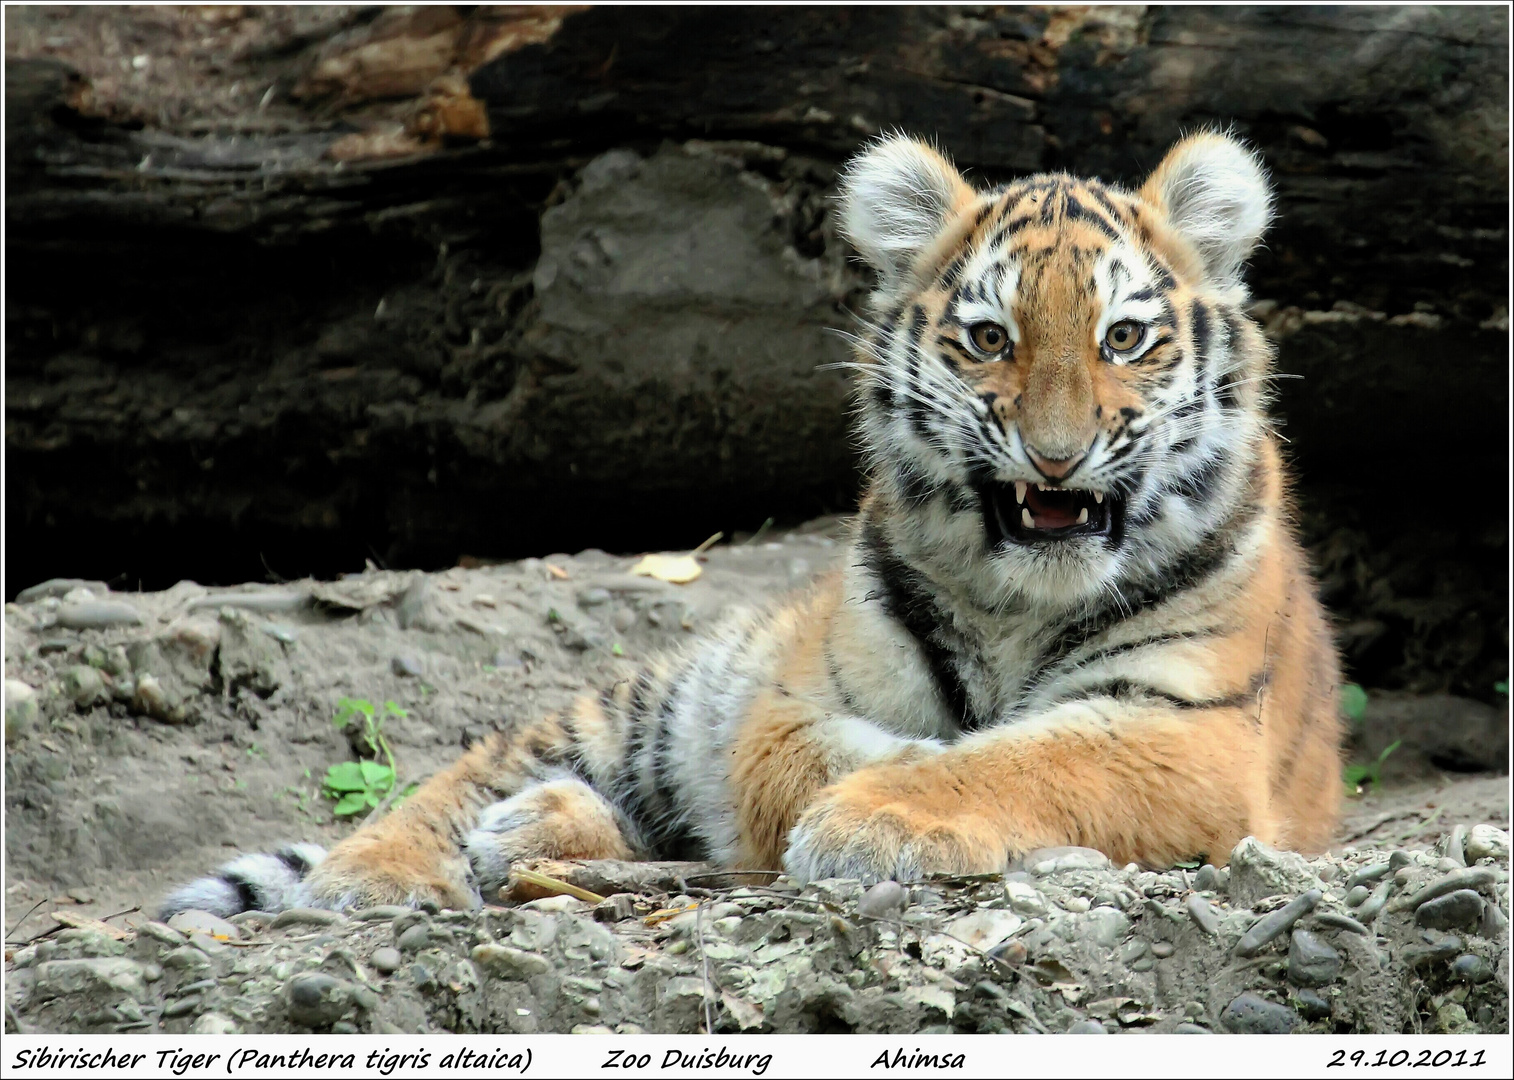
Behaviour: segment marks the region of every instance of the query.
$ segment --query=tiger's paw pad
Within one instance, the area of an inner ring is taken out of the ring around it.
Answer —
[[[808,809],[791,832],[783,862],[787,874],[803,881],[837,878],[857,879],[869,885],[883,880],[910,881],[937,874],[971,874],[1001,871],[1007,863],[1006,853],[939,819],[912,816],[906,808],[886,805],[873,809],[862,808],[841,797],[828,797]]]

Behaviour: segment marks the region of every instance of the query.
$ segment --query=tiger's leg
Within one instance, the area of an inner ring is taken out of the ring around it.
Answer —
[[[630,821],[617,808],[577,776],[564,776],[531,786],[511,797],[486,807],[462,845],[483,898],[492,899],[506,882],[512,862],[538,858],[577,859],[636,859],[643,848]]]
[[[1012,858],[1038,847],[1074,844],[1097,848],[1116,861],[1163,865],[1201,853],[1223,858],[1248,833],[1272,840],[1277,829],[1269,807],[1266,761],[1255,718],[1238,708],[1172,709],[1098,699],[1060,706],[1041,718],[965,740],[934,755],[905,763],[883,762],[863,767],[819,792],[790,834],[785,868],[810,880],[832,876],[908,880],[932,873],[1000,872]]]

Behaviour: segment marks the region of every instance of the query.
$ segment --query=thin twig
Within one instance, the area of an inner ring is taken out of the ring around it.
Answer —
[[[696,919],[696,939],[701,959],[703,988],[703,1009],[706,1035],[713,1035],[713,997],[708,958],[704,948],[702,921],[703,905],[702,901],[695,909]]]
[[[1444,806],[1439,806],[1422,822],[1403,833],[1398,837],[1396,842],[1402,843],[1421,834],[1431,826],[1440,816],[1444,810]]]
[[[15,931],[21,925],[35,913],[37,909],[47,902],[49,898],[45,897],[35,903],[6,933],[6,943],[11,944],[11,936]]]

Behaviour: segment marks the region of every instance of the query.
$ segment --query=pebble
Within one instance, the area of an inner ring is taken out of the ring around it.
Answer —
[[[1508,925],[1508,920],[1498,904],[1489,902],[1485,909],[1482,923],[1479,931],[1482,936],[1496,941],[1501,937]]]
[[[1371,891],[1364,885],[1357,885],[1350,888],[1345,897],[1345,902],[1348,907],[1359,907],[1370,897]]]
[[[1222,1014],[1221,1020],[1225,1027],[1233,1033],[1256,1034],[1283,1034],[1291,1032],[1298,1022],[1298,1015],[1290,1008],[1267,1000],[1247,991],[1231,1001]]]
[[[1084,913],[1090,910],[1091,903],[1086,897],[1073,896],[1064,900],[1061,905],[1066,910],[1075,913]]]
[[[1067,1030],[1067,1034],[1108,1034],[1102,1023],[1089,1019],[1074,1022]]]
[[[1448,869],[1467,866],[1467,862],[1464,849],[1468,831],[1465,824],[1457,824],[1448,833],[1443,836],[1440,846],[1440,850],[1445,859],[1449,859],[1454,865]]]
[[[276,623],[266,623],[261,628],[264,632],[284,644],[293,644],[297,641],[299,634],[295,628]]]
[[[978,949],[986,951],[1006,940],[1024,924],[1021,917],[1004,909],[982,908],[953,920],[945,928],[947,933]]]
[[[909,899],[907,891],[898,882],[889,880],[877,883],[866,891],[858,903],[858,911],[861,916],[876,918],[898,918],[908,905]]]
[[[1409,852],[1402,849],[1397,849],[1390,854],[1389,861],[1389,866],[1390,872],[1395,872],[1411,865],[1413,861],[1412,857]]]
[[[1220,923],[1219,915],[1205,899],[1196,893],[1191,893],[1187,899],[1186,906],[1188,913],[1196,925],[1205,933],[1211,936],[1217,935]]]
[[[1384,881],[1378,885],[1369,898],[1361,904],[1357,911],[1357,916],[1362,923],[1369,923],[1376,918],[1386,905],[1394,886],[1392,881]]]
[[[1384,877],[1390,873],[1391,868],[1389,863],[1377,863],[1363,868],[1355,872],[1347,881],[1348,888],[1354,888],[1367,885]]]
[[[1151,954],[1159,959],[1164,959],[1173,955],[1175,951],[1175,947],[1173,943],[1168,941],[1158,941],[1151,944]]]
[[[1174,1029],[1174,1033],[1189,1034],[1211,1034],[1210,1030],[1197,1024],[1185,1021],[1178,1024]]]
[[[175,914],[166,922],[169,927],[187,935],[201,933],[227,940],[240,940],[242,936],[240,929],[230,922],[211,913],[197,909],[186,909]]]
[[[56,617],[56,625],[70,629],[99,629],[125,625],[139,625],[142,621],[140,613],[132,605],[116,601],[87,600],[82,602],[66,603],[59,607]]]
[[[1024,963],[1028,958],[1028,949],[1024,942],[1017,939],[1013,939],[1002,943],[989,950],[987,954],[989,958],[1011,966],[1017,966]]]
[[[1086,927],[1090,939],[1101,948],[1112,948],[1130,931],[1130,920],[1123,912],[1111,907],[1098,907],[1089,912],[1081,922]]]
[[[1332,1012],[1332,1006],[1329,1000],[1314,990],[1307,987],[1295,990],[1292,996],[1292,1003],[1297,1011],[1307,1019],[1312,1020],[1321,1020],[1330,1016]]]
[[[586,906],[585,902],[575,897],[563,894],[528,901],[519,905],[519,909],[555,914],[560,913],[577,913],[583,911]]]
[[[401,677],[420,677],[424,672],[424,667],[418,659],[408,654],[399,654],[392,657],[390,666],[393,673]]]
[[[72,592],[82,589],[94,595],[109,593],[109,587],[105,582],[68,578],[54,578],[22,590],[17,594],[15,602],[19,604],[28,604],[42,599],[63,597]]]
[[[371,964],[376,971],[385,976],[393,974],[402,964],[402,955],[399,949],[392,946],[384,946],[375,950],[371,957]]]
[[[1464,982],[1475,983],[1486,982],[1494,977],[1494,967],[1484,958],[1474,954],[1465,954],[1458,957],[1452,964],[1450,970],[1452,977]]]
[[[36,727],[40,712],[35,690],[26,683],[16,679],[6,678],[4,682],[4,737],[7,744],[32,732]]]
[[[221,608],[226,607],[263,612],[285,612],[297,610],[309,602],[310,594],[303,590],[271,592],[213,594],[194,599],[187,606],[186,610],[191,612],[207,608]]]
[[[611,601],[613,597],[611,592],[607,589],[602,587],[592,587],[580,591],[577,597],[577,601],[580,607],[587,608],[600,606]]]
[[[1130,964],[1147,956],[1149,949],[1148,943],[1140,939],[1134,939],[1119,949],[1119,956],[1122,962]]]
[[[1027,853],[1022,861],[1035,875],[1043,877],[1057,872],[1069,870],[1093,870],[1109,868],[1110,860],[1101,852],[1087,847],[1066,846],[1051,848],[1037,849]]]
[[[1291,929],[1298,919],[1314,910],[1323,895],[1319,889],[1310,889],[1278,910],[1263,917],[1245,933],[1236,947],[1236,954],[1243,957],[1253,956],[1272,940]]]
[[[1343,960],[1339,952],[1311,932],[1301,929],[1295,929],[1292,935],[1288,957],[1288,980],[1299,986],[1314,987],[1327,985],[1339,977],[1343,968]]]
[[[1237,843],[1231,854],[1229,895],[1241,907],[1252,907],[1261,899],[1276,895],[1293,895],[1318,889],[1319,882],[1308,862],[1297,853],[1277,850],[1252,837],[1246,837]]]
[[[1510,833],[1487,823],[1474,826],[1468,833],[1465,848],[1465,856],[1469,862],[1474,863],[1483,858],[1492,857],[1506,860],[1510,854]]]
[[[233,1019],[218,1012],[210,1011],[199,1016],[190,1028],[190,1033],[198,1035],[227,1035],[238,1034],[240,1029]]]
[[[1424,945],[1410,945],[1403,949],[1401,956],[1405,963],[1412,967],[1417,967],[1427,963],[1450,959],[1463,952],[1463,942],[1457,935],[1448,934],[1430,941]]]
[[[325,909],[307,908],[289,908],[279,913],[270,924],[273,929],[279,929],[290,926],[305,926],[326,927],[346,924],[347,920],[341,913]]]
[[[635,612],[627,607],[621,606],[616,608],[611,618],[612,626],[619,632],[623,633],[627,631],[634,625],[636,617]]]
[[[398,905],[380,905],[373,907],[360,909],[351,913],[352,920],[358,922],[389,921],[410,914],[411,909]]]
[[[96,669],[87,665],[75,665],[66,669],[62,678],[62,686],[65,694],[80,708],[90,707],[107,696],[105,680]]]
[[[396,942],[398,949],[403,952],[415,952],[424,948],[430,943],[431,933],[429,925],[422,923],[418,923],[409,927],[398,935]]]
[[[1494,871],[1489,868],[1479,867],[1455,870],[1431,882],[1412,893],[1395,900],[1390,906],[1389,911],[1400,911],[1418,908],[1430,900],[1461,890],[1474,890],[1493,883],[1496,879]]]
[[[1370,936],[1370,930],[1360,922],[1343,914],[1331,912],[1324,912],[1315,914],[1315,920],[1321,925],[1328,928],[1340,930],[1364,936]]]
[[[1206,863],[1195,873],[1193,887],[1200,891],[1217,891],[1219,886],[1219,875],[1216,867]]]
[[[493,943],[485,943],[474,947],[471,953],[472,961],[487,972],[507,980],[524,981],[548,971],[551,967],[544,958],[533,953]],[[679,943],[687,945],[686,940],[680,939]]]
[[[285,998],[287,1013],[293,1022],[311,1028],[326,1027],[336,1022],[346,1012],[350,998],[350,986],[343,981],[321,972],[305,972],[293,976],[285,986]]]
[[[1475,890],[1462,889],[1428,901],[1417,908],[1415,915],[1416,925],[1439,930],[1447,930],[1481,921],[1484,909],[1484,900]]]
[[[1018,914],[1028,918],[1043,917],[1047,911],[1047,901],[1040,891],[1025,882],[1006,880],[1004,890],[1012,910]]]

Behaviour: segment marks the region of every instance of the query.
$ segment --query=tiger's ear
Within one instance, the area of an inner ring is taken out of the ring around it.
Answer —
[[[1272,194],[1258,158],[1235,138],[1208,131],[1182,139],[1168,153],[1139,191],[1143,200],[1163,210],[1172,229],[1194,248],[1210,281],[1225,290],[1243,289],[1240,273],[1272,217]]]
[[[876,143],[851,161],[841,177],[841,231],[863,257],[883,277],[885,288],[897,281],[959,211],[974,200],[977,195],[943,155],[915,139],[896,134]]]

